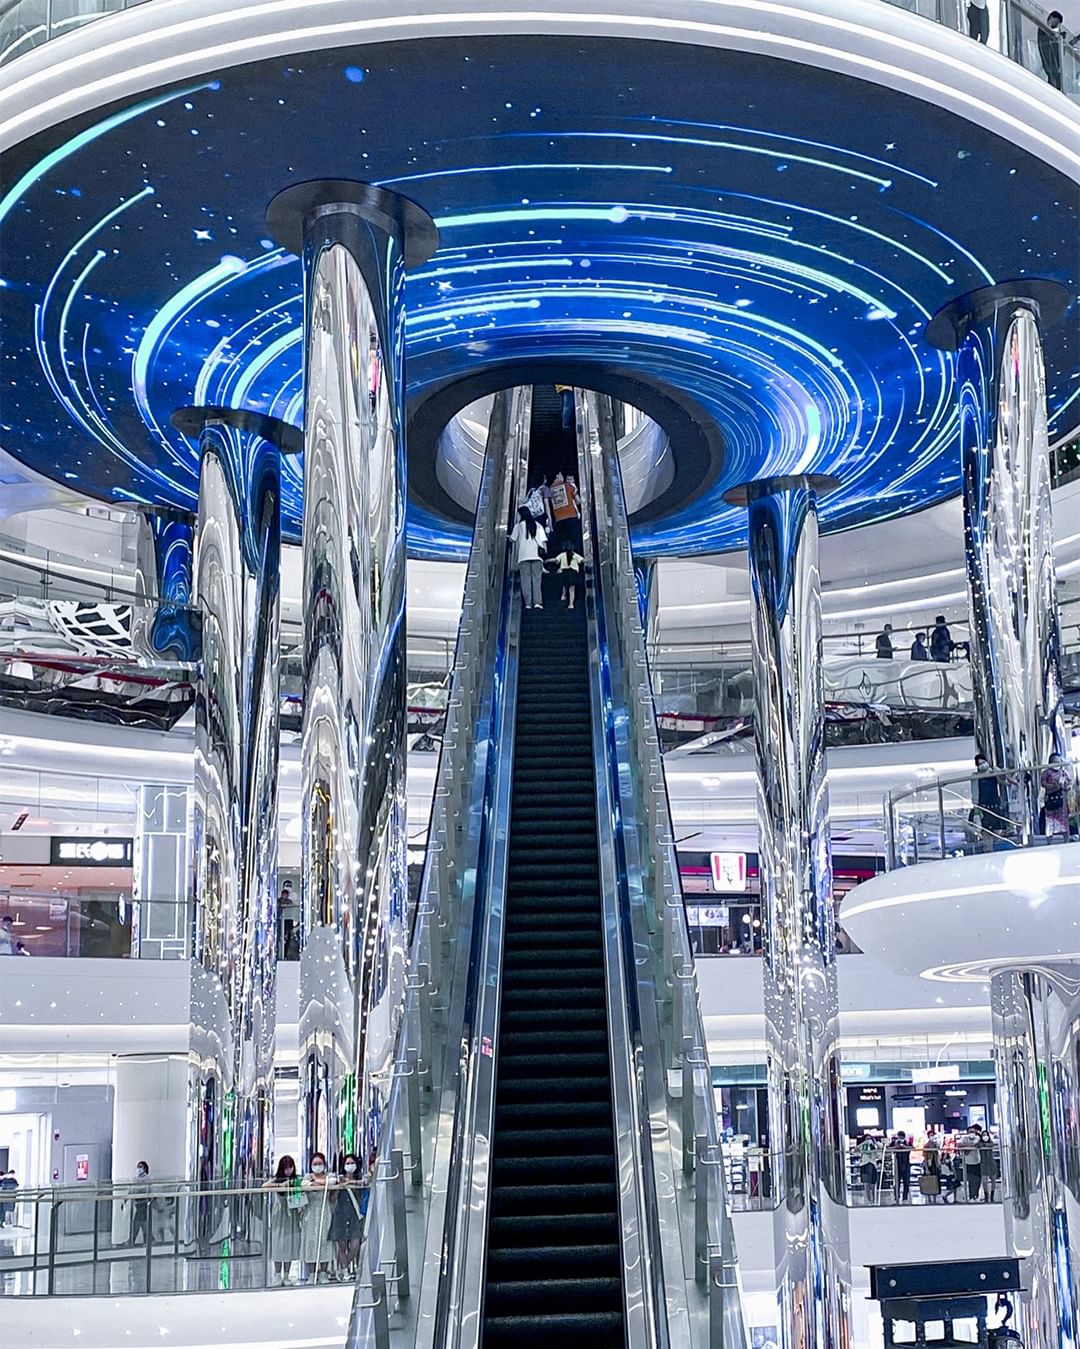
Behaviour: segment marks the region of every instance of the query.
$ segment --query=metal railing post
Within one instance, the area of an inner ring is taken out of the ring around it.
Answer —
[[[385,1273],[380,1270],[373,1270],[371,1275],[373,1300],[372,1307],[376,1349],[390,1349],[389,1314]]]
[[[49,1222],[49,1240],[47,1270],[47,1291],[50,1296],[55,1295],[56,1289],[56,1250],[58,1242],[59,1215],[62,1202],[54,1200],[50,1209]]]
[[[413,1186],[421,1186],[423,1179],[422,1135],[420,1113],[420,1076],[419,1057],[416,1050],[410,1048],[407,1052],[407,1072],[406,1083],[408,1107],[412,1181]]]
[[[694,1168],[694,1146],[695,1138],[694,1115],[694,1083],[693,1040],[691,1036],[684,1033],[682,1039],[682,1085],[681,1120],[683,1151],[683,1170],[686,1175],[691,1175]]]
[[[723,1257],[717,1253],[711,1253],[708,1258],[709,1349],[727,1349],[724,1320],[724,1302],[727,1289],[725,1277]]]
[[[392,1149],[391,1154],[392,1174],[390,1180],[395,1236],[396,1291],[399,1299],[407,1299],[410,1295],[408,1259],[408,1244],[403,1155],[401,1149]]]
[[[708,1275],[708,1156],[706,1135],[699,1133],[695,1137],[694,1208],[695,1252],[695,1281],[701,1286],[705,1286]]]
[[[945,855],[945,819],[943,786],[940,779],[937,785],[938,808],[939,820],[939,858],[944,861]]]

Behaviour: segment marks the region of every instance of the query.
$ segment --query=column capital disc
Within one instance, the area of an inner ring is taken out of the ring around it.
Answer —
[[[303,249],[305,222],[318,211],[335,207],[350,210],[379,227],[398,240],[407,270],[427,262],[439,246],[439,232],[431,216],[412,200],[383,188],[353,180],[325,179],[295,183],[279,192],[269,203],[266,216],[269,233],[278,243],[299,255]]]
[[[841,481],[836,475],[816,473],[808,474],[781,475],[751,480],[728,490],[724,494],[723,499],[727,504],[737,506],[749,506],[753,501],[769,495],[776,495],[799,489],[810,490],[820,497],[838,487]]]
[[[1001,306],[1012,304],[1033,309],[1044,328],[1055,325],[1063,316],[1070,300],[1068,288],[1058,282],[1048,278],[1028,277],[1002,282],[970,291],[951,300],[935,313],[926,326],[924,336],[929,345],[940,350],[955,351],[972,325],[986,318]]]
[[[277,448],[284,455],[299,455],[304,451],[303,431],[279,418],[252,410],[232,408],[215,405],[190,405],[176,410],[170,417],[171,424],[184,435],[197,440],[206,425],[220,423],[242,431],[258,435]]]

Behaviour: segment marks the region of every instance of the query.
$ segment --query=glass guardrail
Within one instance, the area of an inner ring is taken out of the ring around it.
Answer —
[[[1026,769],[934,777],[885,797],[886,866],[890,869],[953,857],[1070,841],[1080,837],[1080,794],[1075,763],[1058,759]]]
[[[7,1296],[99,1296],[252,1290],[293,1285],[351,1281],[355,1278],[356,1242],[365,1225],[371,1178],[340,1175],[323,1183],[314,1177],[297,1177],[295,1183],[266,1183],[243,1188],[207,1187],[179,1182],[59,1186],[36,1190],[21,1188],[0,1193],[0,1208],[5,1209],[0,1258],[0,1294]]]
[[[878,1136],[852,1139],[835,1162],[845,1181],[844,1197],[848,1208],[888,1207],[1005,1202],[999,1142],[987,1132],[984,1142],[966,1142],[962,1134],[939,1135],[936,1145],[908,1136],[903,1142]],[[775,1211],[778,1203],[772,1176],[784,1173],[786,1157],[763,1146],[744,1146],[723,1142],[722,1154],[730,1205],[735,1212]]]
[[[528,435],[531,389],[519,388],[499,395],[493,408],[473,542],[466,575],[464,602],[429,830],[429,840],[411,946],[410,974],[395,1056],[395,1071],[372,1179],[371,1198],[347,1343],[350,1349],[386,1349],[392,1328],[402,1344],[415,1344],[419,1317],[430,1323],[439,1293],[451,1147],[466,1060],[462,1043],[465,993],[470,967],[484,800],[492,750],[491,716],[495,692],[495,658],[504,609],[491,598],[504,595],[508,562],[507,533],[512,504],[513,469]]]
[[[324,1185],[311,1175],[241,1187],[209,1187],[177,1181],[79,1183],[38,1188],[24,1186],[0,1192],[0,1296],[108,1296],[243,1291],[354,1282],[368,1223],[373,1172],[357,1176],[332,1175]],[[885,1208],[1005,1202],[1006,1197],[998,1141],[987,1132],[977,1146],[967,1135],[951,1133],[936,1140],[871,1136],[851,1139],[840,1160],[848,1206]],[[730,1212],[768,1212],[778,1205],[772,1179],[783,1159],[761,1146],[724,1139],[716,1155]],[[382,1178],[408,1222],[415,1201],[408,1191],[409,1157],[404,1153],[404,1170]],[[719,1342],[724,1349],[741,1342],[730,1337]]]
[[[964,5],[961,0],[882,0],[888,3],[989,45],[1074,101],[1080,101],[1080,54],[1077,50],[1076,37],[1060,27],[1050,28],[1046,14],[1021,0],[999,0],[995,8],[997,22],[991,26],[988,9]],[[87,24],[145,2],[145,0],[6,0],[0,8],[0,65],[9,63],[49,41],[74,31]],[[979,14],[986,15],[986,32],[981,32]],[[976,9],[976,19],[971,18],[969,9]]]
[[[662,1235],[657,1251],[668,1299],[676,1293],[687,1310],[690,1333],[704,1344],[744,1349],[749,1346],[706,1039],[676,855],[627,519],[609,401],[588,393],[579,403],[579,441],[585,479],[585,506],[594,526],[607,630],[608,717],[617,766],[617,804],[626,863],[622,871],[634,944],[636,993],[645,1039],[654,1038],[653,1053],[643,1054],[642,1114],[650,1123],[648,1143],[653,1174],[664,1179],[659,1226]],[[659,1082],[650,1083],[650,1060],[659,1060]]]

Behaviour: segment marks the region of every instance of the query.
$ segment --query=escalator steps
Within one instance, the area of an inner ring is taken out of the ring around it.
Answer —
[[[486,1349],[558,1343],[559,1349],[622,1349],[624,1339],[618,1192],[607,1032],[606,995],[586,627],[582,616],[559,607],[557,585],[545,580],[545,611],[523,614],[516,719],[505,928],[483,1342]]]

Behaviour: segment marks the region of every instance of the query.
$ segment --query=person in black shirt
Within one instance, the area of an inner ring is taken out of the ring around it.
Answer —
[[[910,657],[911,661],[928,661],[930,657],[925,644],[925,633],[919,632],[916,636],[911,648]]]
[[[876,658],[892,660],[893,656],[893,649],[891,637],[892,625],[886,622],[883,631],[876,637]]]
[[[1037,44],[1040,60],[1048,82],[1057,90],[1062,90],[1062,48],[1064,36],[1063,23],[1063,14],[1055,10],[1047,14],[1046,27],[1040,27],[1037,36]]]
[[[991,774],[987,759],[981,753],[976,755],[975,763],[977,776],[974,781],[974,794],[975,800],[970,817],[986,841],[992,845],[994,840],[1006,838],[1010,822],[1003,791],[1003,778]]]
[[[935,625],[932,631],[930,641],[930,657],[934,662],[947,663],[951,660],[952,647],[953,645],[950,632],[943,615],[938,615],[935,619]]]

